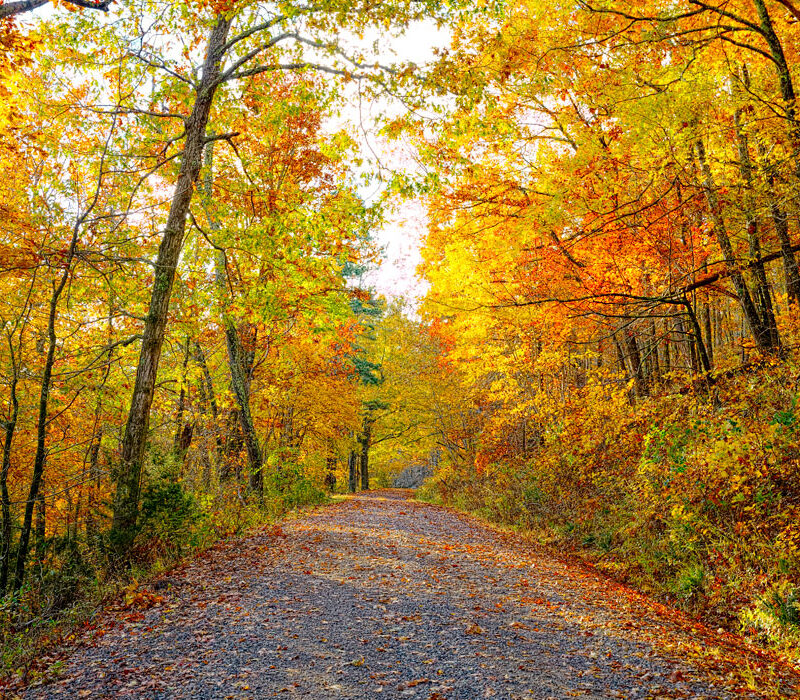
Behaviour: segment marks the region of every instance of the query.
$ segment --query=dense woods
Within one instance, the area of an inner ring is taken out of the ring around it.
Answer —
[[[421,122],[408,122],[430,171],[420,187],[432,217],[421,270],[431,286],[422,307],[444,349],[444,370],[458,377],[464,421],[448,435],[455,446],[429,489],[443,499],[587,550],[600,566],[695,611],[763,638],[797,639],[800,523],[797,416],[799,126],[796,103],[798,12],[794,2],[508,3],[496,20],[460,24],[434,75],[460,85],[452,107],[433,129]]]
[[[796,100],[800,7],[789,0],[459,3],[340,0],[312,2],[43,2],[0,5],[0,212],[0,402],[2,406],[0,620],[5,638],[91,594],[102,581],[126,579],[327,494],[386,485],[407,466],[425,462],[435,469],[421,494],[582,550],[607,572],[769,644],[795,645],[800,623],[800,364],[800,116]],[[365,280],[382,256],[377,236],[389,210],[412,198],[427,209],[418,300],[385,299]],[[414,150],[414,166],[388,175],[360,143],[357,98],[384,108],[381,137]],[[385,43],[422,23],[438,26],[444,43],[427,66],[386,58]]]
[[[368,391],[383,380],[368,348],[386,304],[358,281],[379,253],[371,235],[382,216],[380,197],[369,204],[361,193],[369,179],[352,129],[339,117],[349,86],[359,80],[364,93],[403,89],[402,67],[379,65],[361,51],[345,52],[337,37],[399,28],[437,9],[422,3],[297,5],[144,3],[60,6],[29,22],[23,14],[39,5],[3,4],[12,14],[3,20],[2,181],[2,363],[3,443],[0,563],[4,633],[54,614],[112,576],[128,576],[301,504],[320,501],[341,480],[349,456],[358,456],[363,487],[368,488],[372,411],[383,404]]]

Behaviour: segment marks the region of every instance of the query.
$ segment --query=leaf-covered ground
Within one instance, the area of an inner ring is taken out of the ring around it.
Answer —
[[[472,699],[479,698],[725,698],[743,694],[741,678],[749,676],[765,685],[751,697],[764,697],[779,681],[789,696],[790,671],[767,673],[768,661],[729,635],[710,631],[578,565],[556,559],[516,536],[496,531],[476,520],[444,508],[409,501],[410,492],[386,490],[358,496],[240,540],[218,546],[106,613],[67,662],[56,683],[26,690],[25,698],[259,698],[263,697]]]

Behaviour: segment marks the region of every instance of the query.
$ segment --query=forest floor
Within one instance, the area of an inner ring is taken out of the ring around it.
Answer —
[[[307,513],[244,538],[220,544],[103,612],[66,658],[54,682],[20,691],[25,698],[419,698],[437,700],[496,698],[706,698],[795,696],[793,671],[731,635],[709,629],[578,564],[559,559],[514,534],[499,531],[468,515],[411,500],[411,491],[385,490],[363,494]]]

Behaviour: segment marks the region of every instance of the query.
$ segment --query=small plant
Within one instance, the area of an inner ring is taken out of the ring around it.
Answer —
[[[163,480],[149,485],[143,490],[138,541],[152,553],[163,553],[170,549],[180,552],[188,546],[193,545],[194,527],[201,515],[193,497],[184,491],[181,485],[176,482]]]
[[[782,625],[796,627],[800,626],[800,588],[786,588],[782,590],[774,589],[763,604]]]
[[[599,549],[605,553],[609,553],[613,549],[614,537],[614,533],[610,531],[605,531],[598,536],[596,545]]]
[[[292,462],[281,464],[279,469],[272,471],[265,475],[264,484],[264,499],[272,505],[277,513],[306,505],[312,505],[325,502],[327,497],[324,489],[320,488],[305,474],[302,465]]]
[[[800,588],[785,582],[776,586],[768,593],[759,599],[755,606],[744,610],[740,613],[740,621],[744,629],[754,633],[766,640],[775,641],[788,638],[795,638],[800,632]]]
[[[791,431],[797,427],[797,417],[796,413],[797,407],[797,397],[796,395],[792,397],[789,409],[776,411],[771,422],[774,425],[778,425],[783,426],[784,429]]]
[[[685,566],[678,571],[674,581],[674,590],[677,596],[682,599],[687,601],[695,599],[701,595],[705,587],[706,577],[706,571],[701,565],[695,564]]]

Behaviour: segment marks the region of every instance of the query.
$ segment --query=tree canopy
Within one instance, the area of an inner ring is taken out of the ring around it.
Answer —
[[[38,612],[49,606],[48,572],[81,572],[82,581],[210,541],[331,493],[388,485],[405,467],[424,465],[433,473],[422,493],[593,551],[613,571],[694,608],[720,611],[763,636],[786,637],[765,599],[796,606],[800,550],[797,406],[800,281],[800,121],[796,93],[800,7],[790,0],[576,2],[400,0],[117,2],[27,0],[0,4],[0,330],[0,403],[2,410],[0,592]],[[422,205],[427,217],[421,239],[418,300],[383,295],[363,280],[381,260],[380,234],[392,209]],[[357,100],[379,111],[376,142],[409,151],[403,167],[387,168],[366,144]],[[422,25],[438,27],[444,42],[421,66],[401,55]],[[735,604],[730,593],[744,571],[752,573]]]

